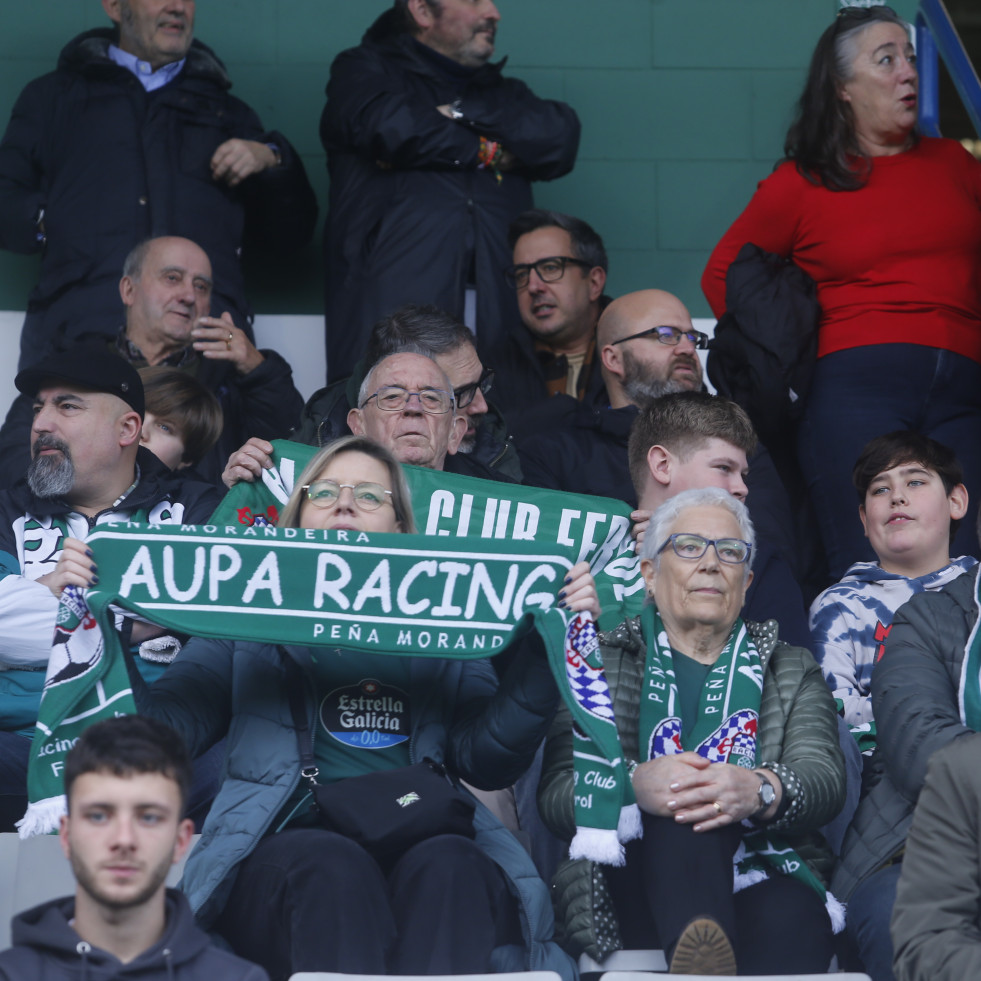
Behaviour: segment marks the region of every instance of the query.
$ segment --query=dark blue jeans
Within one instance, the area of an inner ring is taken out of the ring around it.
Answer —
[[[951,555],[979,553],[974,529],[981,490],[981,364],[945,350],[908,344],[885,344],[855,348],[818,358],[798,437],[799,460],[818,519],[832,579],[836,582],[854,561],[875,559],[858,518],[858,497],[850,479],[854,464],[868,440],[898,429],[913,429],[953,449],[963,467],[971,504],[958,530]]]
[[[889,930],[892,911],[895,900],[897,883],[902,869],[902,864],[894,864],[878,871],[864,880],[855,890],[848,904],[846,919],[846,931],[856,948],[865,971],[875,981],[895,981],[892,969],[893,948]]]

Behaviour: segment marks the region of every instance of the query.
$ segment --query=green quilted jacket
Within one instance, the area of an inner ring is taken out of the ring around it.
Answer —
[[[816,662],[807,650],[777,641],[775,620],[761,624],[747,623],[763,662],[764,678],[758,735],[760,763],[778,775],[791,802],[780,820],[773,823],[822,881],[828,881],[833,854],[817,830],[837,815],[845,800],[845,766],[839,744],[833,699]],[[575,955],[585,952],[598,961],[622,946],[617,920],[601,865],[585,860],[566,861],[559,866],[552,887],[560,942]],[[604,666],[613,701],[617,728],[626,760],[639,760],[639,705],[646,649],[637,617],[600,636]],[[569,711],[561,709],[547,738],[538,802],[542,818],[553,833],[568,843],[574,834],[572,733]]]

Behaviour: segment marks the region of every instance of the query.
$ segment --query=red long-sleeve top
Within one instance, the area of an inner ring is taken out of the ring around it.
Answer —
[[[743,245],[750,241],[767,251],[789,257],[816,281],[822,312],[818,356],[853,347],[884,343],[911,343],[950,350],[981,362],[981,165],[955,140],[924,138],[912,149],[899,155],[874,157],[868,183],[857,191],[831,191],[800,176],[793,162],[786,162],[761,183],[750,202],[713,251],[702,277],[702,288],[717,317],[725,311],[725,272]]]

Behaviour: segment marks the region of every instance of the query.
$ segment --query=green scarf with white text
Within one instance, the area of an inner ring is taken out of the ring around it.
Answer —
[[[29,780],[30,809],[21,827],[22,836],[53,830],[63,809],[61,775],[67,750],[87,724],[135,709],[124,654],[112,622],[111,605],[119,606],[162,626],[192,635],[288,645],[329,646],[401,656],[480,658],[499,653],[534,629],[540,633],[559,689],[595,759],[607,761],[607,777],[577,845],[598,861],[622,860],[616,829],[625,794],[630,794],[592,619],[553,607],[556,594],[575,557],[573,549],[542,548],[535,543],[256,526],[174,528],[125,522],[102,525],[87,539],[99,571],[99,583],[84,595],[69,588],[63,596],[31,757]]]
[[[639,614],[646,594],[631,533],[630,508],[622,501],[477,478],[412,466],[402,466],[412,493],[413,510],[419,532],[442,538],[478,538],[486,542],[534,542],[544,549],[570,549],[574,562],[589,560],[601,606],[600,629],[612,629],[627,617]],[[246,527],[263,520],[275,525],[299,474],[318,449],[291,441],[277,440],[272,442],[274,467],[263,471],[261,481],[237,483],[227,494],[211,518],[214,525]]]

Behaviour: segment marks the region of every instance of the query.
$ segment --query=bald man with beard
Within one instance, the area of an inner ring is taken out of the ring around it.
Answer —
[[[592,402],[581,402],[567,395],[557,395],[529,412],[517,444],[527,485],[612,497],[637,506],[627,463],[627,439],[638,408],[648,400],[672,392],[701,390],[703,370],[696,351],[707,346],[707,335],[694,330],[688,310],[677,297],[660,289],[633,292],[611,302],[598,320],[596,345],[605,390]]]
[[[597,329],[597,347],[600,353],[602,374],[611,407],[615,409],[641,405],[645,400],[674,392],[697,390],[702,387],[702,367],[696,350],[706,348],[708,336],[694,329],[689,312],[677,297],[663,290],[651,289],[631,293],[613,301],[600,317]]]
[[[652,399],[675,393],[703,390],[703,372],[697,351],[707,349],[708,336],[694,329],[689,312],[678,297],[661,289],[649,289],[629,293],[609,303],[597,322],[597,348],[605,390],[591,402],[582,402],[560,394],[528,412],[516,440],[526,484],[560,490],[610,497],[638,507],[637,493],[631,480],[627,458],[628,436],[639,410]],[[766,448],[761,446],[751,456],[746,480],[752,517],[759,536],[797,573],[797,556],[792,516],[786,493]],[[809,637],[803,616],[795,616],[795,642],[807,646]]]

